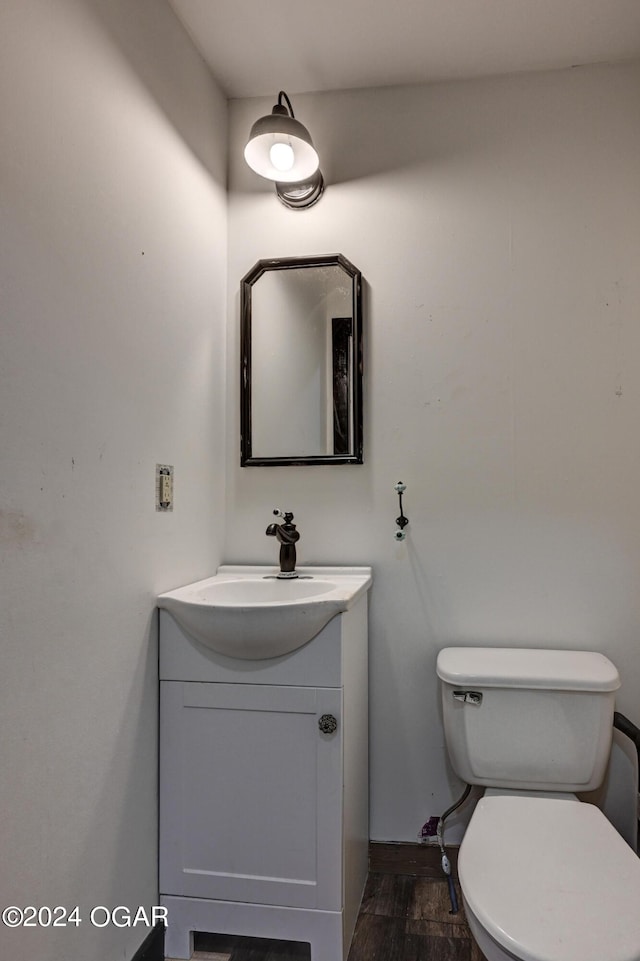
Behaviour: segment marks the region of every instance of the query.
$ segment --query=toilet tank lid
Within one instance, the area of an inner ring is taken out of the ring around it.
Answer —
[[[617,670],[610,660],[600,653],[588,651],[472,647],[449,647],[440,651],[437,660],[437,673],[439,678],[447,683],[459,686],[541,689],[574,691],[609,692],[617,690],[620,686],[620,678]]]

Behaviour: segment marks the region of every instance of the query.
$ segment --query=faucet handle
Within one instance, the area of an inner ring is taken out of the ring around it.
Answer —
[[[273,515],[281,517],[285,520],[285,523],[290,523],[293,519],[294,515],[290,512],[285,512],[278,508],[273,509]]]

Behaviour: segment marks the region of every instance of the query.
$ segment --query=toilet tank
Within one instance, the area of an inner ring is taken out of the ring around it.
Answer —
[[[442,649],[437,658],[437,674],[441,681],[444,728],[448,752],[455,772],[467,783],[510,789],[550,791],[585,791],[595,789],[603,779],[611,745],[615,692],[620,686],[619,675],[614,665],[604,656],[596,652],[529,649],[459,647]]]

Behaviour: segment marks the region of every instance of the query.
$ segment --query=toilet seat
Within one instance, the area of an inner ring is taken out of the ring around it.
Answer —
[[[510,956],[527,961],[640,961],[640,860],[597,808],[570,795],[548,795],[489,791],[479,801],[463,839],[459,854],[458,869],[464,901],[486,933]]]

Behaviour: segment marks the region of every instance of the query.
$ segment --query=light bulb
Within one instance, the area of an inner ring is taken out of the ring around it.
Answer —
[[[295,161],[295,155],[293,149],[289,143],[277,142],[270,147],[269,156],[271,163],[275,169],[281,172],[289,171],[293,168]]]

